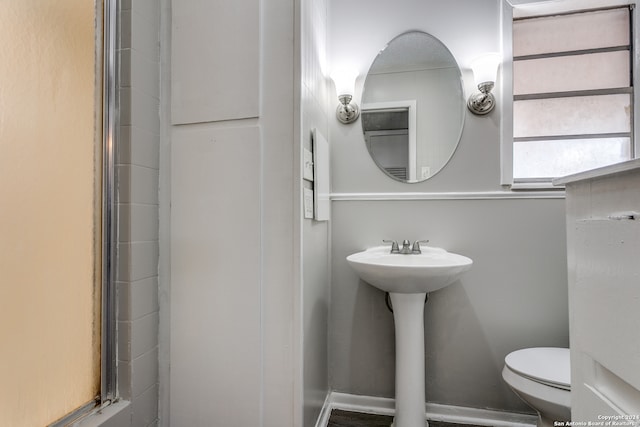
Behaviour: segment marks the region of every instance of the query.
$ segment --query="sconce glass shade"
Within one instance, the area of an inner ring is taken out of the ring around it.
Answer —
[[[344,69],[338,69],[331,72],[331,77],[334,83],[336,90],[338,96],[349,95],[353,96],[355,89],[355,83],[358,73],[358,72],[354,70]]]
[[[355,102],[351,102],[355,89],[355,81],[358,74],[356,70],[340,69],[332,72],[331,77],[334,82],[339,102],[340,102],[336,110],[336,117],[341,123],[348,124],[354,122],[359,117],[360,113],[359,107]]]
[[[491,92],[497,78],[497,72],[501,59],[501,55],[497,53],[487,53],[473,60],[470,65],[474,75],[474,80],[480,92],[471,95],[468,100],[467,105],[470,111],[477,115],[485,115],[492,111],[495,106],[495,97]]]
[[[501,59],[501,55],[497,53],[488,53],[474,59],[470,64],[470,66],[473,72],[476,85],[481,85],[482,83],[491,82],[495,83],[497,76],[497,72]]]

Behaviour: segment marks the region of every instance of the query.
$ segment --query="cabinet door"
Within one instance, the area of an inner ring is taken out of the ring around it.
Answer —
[[[640,415],[640,220],[577,220],[575,229],[576,261],[575,281],[569,288],[570,303],[572,378],[572,421],[605,421],[604,416],[628,415],[632,418]]]

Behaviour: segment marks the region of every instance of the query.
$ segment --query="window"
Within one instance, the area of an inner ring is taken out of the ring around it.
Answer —
[[[611,8],[513,19],[513,185],[548,183],[554,178],[627,160],[633,157],[633,60],[631,7]]]

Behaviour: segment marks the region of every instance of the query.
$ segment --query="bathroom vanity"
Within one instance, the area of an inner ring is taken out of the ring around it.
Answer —
[[[573,422],[610,422],[634,426],[640,425],[640,163],[639,159],[618,164],[558,179],[553,184],[566,186],[570,338],[571,355],[572,417]]]

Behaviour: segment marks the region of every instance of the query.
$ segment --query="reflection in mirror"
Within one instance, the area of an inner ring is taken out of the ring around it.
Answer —
[[[460,70],[450,51],[436,38],[426,33],[413,31],[401,35],[392,40],[375,59],[366,77],[362,98],[361,120],[366,146],[375,163],[390,177],[403,182],[413,183],[425,180],[439,172],[451,158],[458,144],[465,116],[465,100]]]

